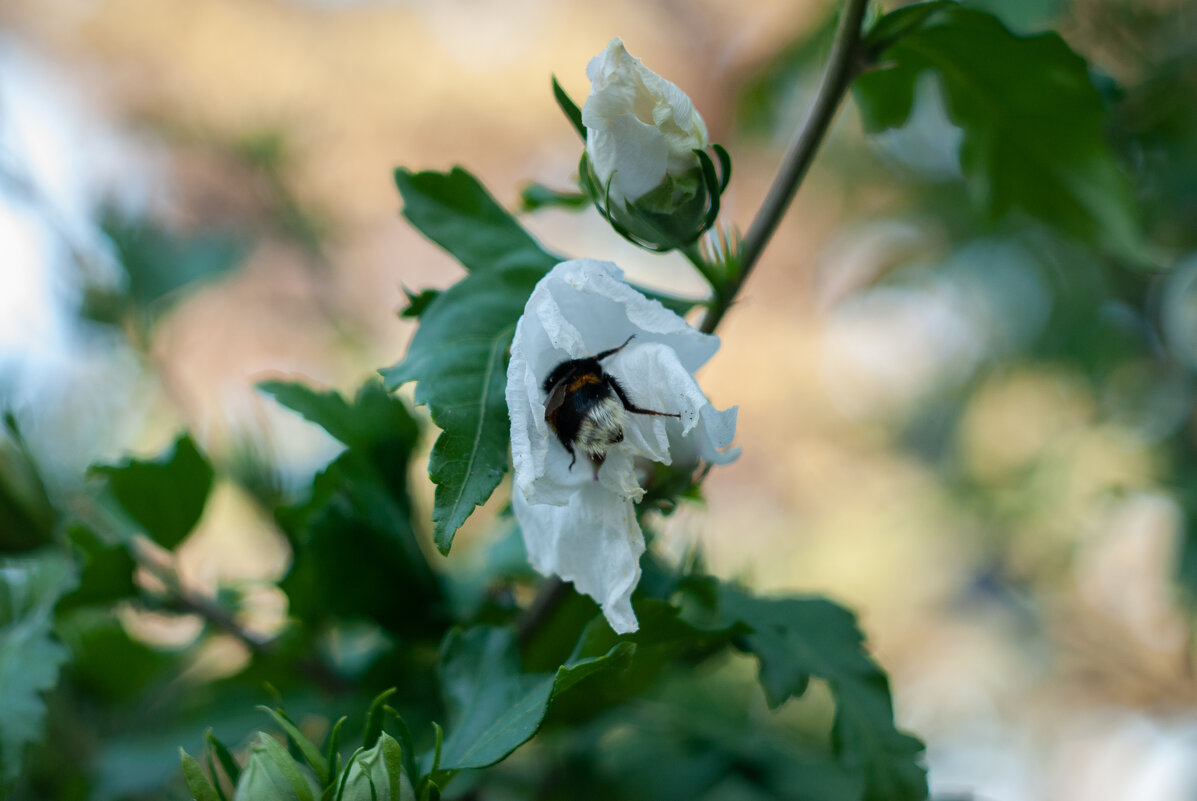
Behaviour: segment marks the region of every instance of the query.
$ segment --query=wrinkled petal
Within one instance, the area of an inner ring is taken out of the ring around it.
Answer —
[[[517,487],[512,492],[513,508],[519,522],[531,564],[543,575],[556,575],[599,603],[606,618],[614,631],[621,634],[637,631],[638,624],[631,605],[631,596],[641,576],[639,560],[645,549],[644,539],[630,501],[615,498],[600,485],[590,483],[574,493],[567,505],[529,504]]]
[[[696,331],[683,318],[628,286],[620,269],[609,262],[585,259],[562,262],[537,284],[517,325],[508,369],[507,398],[511,422],[513,462],[517,482],[531,503],[565,503],[570,492],[593,476],[581,461],[568,471],[569,458],[546,422],[542,383],[557,365],[566,360],[590,356],[621,344],[630,334],[635,337],[626,349],[611,359],[611,364],[653,342],[668,347],[691,385],[690,373],[706,362],[719,347],[719,338]],[[624,487],[624,496],[638,500],[641,493],[633,477],[615,476],[605,466],[599,477],[610,487]],[[625,388],[631,393],[645,383],[638,375],[627,378]],[[645,444],[645,455],[660,454],[664,446],[651,449]]]

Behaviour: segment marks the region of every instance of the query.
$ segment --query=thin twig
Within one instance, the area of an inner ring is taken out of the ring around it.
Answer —
[[[168,601],[178,611],[195,614],[216,628],[238,639],[253,652],[259,654],[266,652],[272,646],[269,638],[244,628],[234,617],[232,613],[218,602],[215,598],[183,586],[172,553],[141,537],[135,537],[130,542],[129,551],[138,565],[162,584]]]
[[[868,0],[847,0],[837,30],[825,73],[808,116],[791,141],[776,177],[744,240],[739,256],[739,270],[727,287],[723,297],[708,312],[702,323],[701,330],[707,333],[713,332],[734,300],[787,210],[819,147],[851,82],[864,64],[860,47],[862,23]]]

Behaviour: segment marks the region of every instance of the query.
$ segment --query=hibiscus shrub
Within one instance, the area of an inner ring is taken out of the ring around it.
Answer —
[[[660,516],[698,497],[710,469],[735,459],[736,408],[715,410],[693,376],[720,346],[715,331],[761,251],[842,98],[851,87],[869,131],[904,126],[922,73],[935,72],[950,118],[964,130],[961,175],[992,220],[1014,211],[1110,258],[1141,265],[1146,253],[1120,170],[1101,138],[1103,107],[1079,57],[1054,35],[1020,39],[986,13],[939,1],[907,6],[862,26],[866,2],[848,0],[822,90],[777,193],[743,241],[717,218],[732,164],[684,93],[631,57],[618,39],[589,65],[592,93],[581,109],[556,85],[557,102],[585,141],[575,193],[534,187],[524,194],[525,207],[597,208],[618,233],[650,251],[680,250],[710,285],[709,298],[692,300],[637,288],[610,262],[547,250],[465,170],[394,173],[405,219],[464,266],[466,276],[448,288],[412,294],[403,315],[419,322],[406,354],[350,397],[297,383],[270,381],[261,390],[343,444],[344,450],[298,493],[288,492],[252,453],[225,469],[272,517],[294,554],[279,588],[288,600],[288,624],[270,639],[246,630],[237,592],[198,596],[178,577],[172,554],[200,520],[218,470],[188,435],[156,459],[97,466],[87,492],[64,504],[50,497],[13,421],[0,450],[4,594],[0,596],[0,789],[18,797],[75,798],[94,785],[102,798],[145,797],[172,783],[198,801],[484,798],[784,798],[826,801],[917,801],[929,796],[921,741],[896,726],[887,676],[870,655],[853,612],[823,597],[765,597],[704,573],[700,557],[669,560],[651,546]],[[153,648],[125,631],[117,611],[128,604],[199,618],[206,632],[187,653]],[[426,431],[396,389],[409,384],[437,430],[426,467],[436,490],[430,514],[409,493]],[[217,637],[234,637],[249,655],[244,666],[213,681],[184,670]],[[465,521],[488,500],[496,511],[487,547],[464,553],[452,542]],[[1028,82],[1052,75],[1048,88],[971,80],[997,64],[1027,64]],[[560,381],[551,378],[561,363],[599,357]],[[418,537],[430,518],[436,555]],[[1006,179],[1049,164],[1033,182]],[[172,752],[183,747],[181,779]]]

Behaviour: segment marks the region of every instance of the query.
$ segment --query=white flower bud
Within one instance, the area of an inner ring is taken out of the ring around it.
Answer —
[[[694,150],[705,150],[709,145],[707,128],[687,95],[676,86],[645,67],[628,53],[619,38],[614,38],[602,54],[592,60],[586,69],[593,88],[582,110],[582,120],[587,129],[586,151],[600,191],[609,194],[611,206],[617,211],[664,186],[667,197],[658,199],[655,205],[681,202],[698,191],[702,181],[700,165]]]

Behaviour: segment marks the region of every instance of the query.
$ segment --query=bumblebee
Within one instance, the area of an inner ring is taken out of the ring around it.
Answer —
[[[594,462],[596,471],[602,464],[610,447],[623,441],[628,413],[679,418],[680,414],[660,412],[642,408],[633,404],[618,381],[602,369],[601,362],[621,350],[632,340],[632,335],[623,344],[590,357],[564,361],[555,367],[543,384],[543,389],[547,394],[545,420],[571,457],[570,470],[577,459],[576,447]]]

